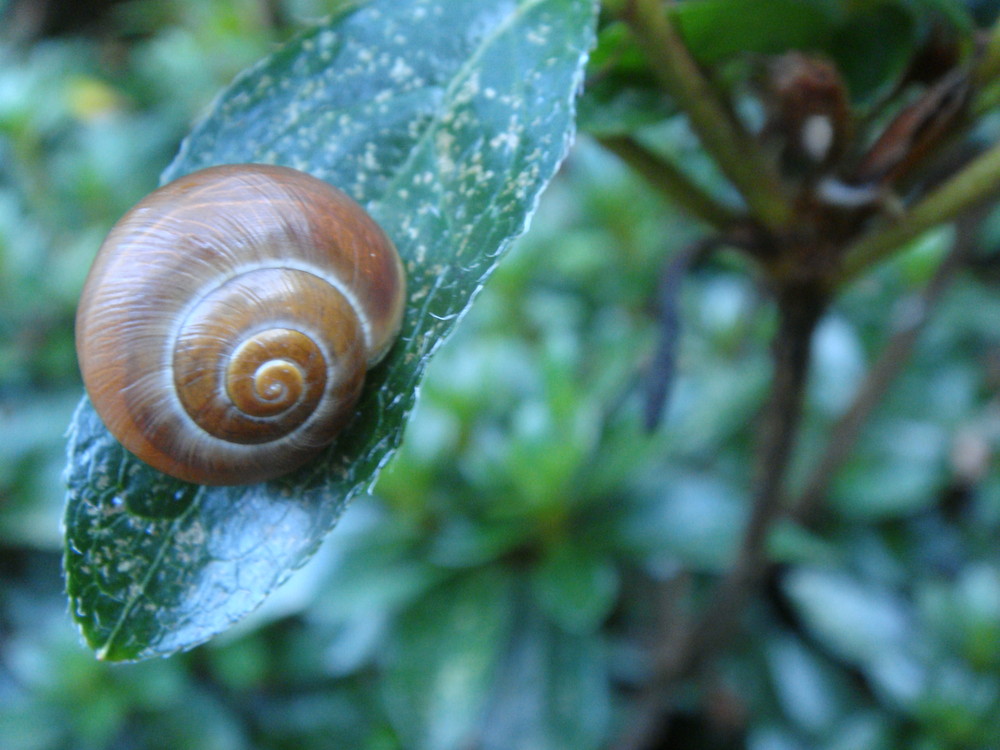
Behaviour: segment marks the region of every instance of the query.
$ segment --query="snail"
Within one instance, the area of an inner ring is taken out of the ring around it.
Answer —
[[[401,261],[391,241],[363,209],[343,192],[308,174],[285,167],[245,164],[211,167],[183,176],[146,196],[115,225],[101,247],[85,283],[76,318],[77,351],[85,388],[104,425],[127,450],[158,470],[185,481],[214,485],[248,484],[281,476],[306,462],[334,439],[352,417],[367,371],[384,357],[400,329],[406,284]]]

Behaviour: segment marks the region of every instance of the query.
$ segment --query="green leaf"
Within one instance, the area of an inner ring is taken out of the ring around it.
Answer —
[[[735,554],[746,519],[745,507],[734,488],[715,478],[694,474],[686,474],[670,478],[654,489],[654,495],[647,502],[638,504],[622,523],[623,544],[640,557],[650,561],[679,560],[693,570],[715,572],[724,570]]]
[[[541,606],[554,621],[569,632],[585,633],[595,631],[607,616],[616,599],[618,588],[618,577],[614,565],[602,555],[583,547],[564,540],[548,553],[534,572],[532,580],[534,593]]]
[[[853,100],[867,104],[894,85],[915,52],[918,28],[912,15],[899,4],[881,3],[871,7],[865,7],[850,15],[831,41],[830,50],[848,85]]]
[[[931,20],[939,22],[943,20],[951,27],[951,31],[960,33],[964,40],[971,40],[975,32],[975,21],[971,13],[975,3],[964,3],[960,0],[913,0],[915,8],[923,11],[924,16],[929,16]]]
[[[799,640],[788,635],[778,635],[768,642],[764,651],[766,657],[775,694],[784,714],[798,726],[814,735],[829,731],[843,711],[842,700],[843,688],[835,671]]]
[[[677,112],[671,98],[666,96],[649,70],[633,37],[624,23],[612,23],[602,29],[588,67],[587,84],[579,105],[578,125],[582,130],[598,136],[618,135],[631,133],[644,126],[656,123]]]
[[[351,498],[371,483],[398,443],[428,359],[452,329],[513,239],[524,231],[541,192],[564,157],[573,134],[574,103],[587,53],[593,41],[597,5],[591,0],[376,0],[292,42],[240,77],[187,140],[163,180],[212,164],[257,161],[299,167],[344,189],[368,207],[399,248],[407,269],[410,297],[400,342],[370,377],[352,425],[321,458],[292,475],[265,484],[235,488],[194,487],[157,474],[123,451],[105,430],[85,399],[70,429],[65,569],[73,613],[88,643],[108,660],[140,659],[193,647],[239,620],[309,558]]]
[[[831,503],[838,512],[849,518],[870,521],[908,516],[927,508],[935,501],[936,493],[948,480],[949,435],[941,426],[929,421],[886,419],[872,425],[862,442],[862,450],[850,461],[832,486]]]
[[[862,670],[882,693],[902,705],[912,705],[926,688],[926,674],[929,667],[921,658],[921,634],[916,626],[912,605],[897,592],[883,585],[861,581],[843,571],[804,567],[791,570],[785,578],[783,588],[809,633],[834,654]]]
[[[695,57],[704,64],[710,64],[737,53],[777,54],[792,49],[820,48],[827,40],[830,30],[830,19],[822,4],[792,0],[702,0],[675,5],[673,9],[684,37]]]
[[[511,578],[497,567],[473,572],[442,587],[424,598],[402,617],[398,626],[394,646],[389,652],[384,689],[388,711],[401,735],[402,746],[416,750],[448,750],[468,747],[480,723],[511,628],[514,589]]]
[[[605,745],[611,724],[611,694],[606,650],[598,635],[576,635],[566,633],[545,620],[526,598],[520,598],[510,643],[504,655],[482,726],[480,745],[484,750],[508,750],[512,748],[530,748],[534,750],[594,750]]]

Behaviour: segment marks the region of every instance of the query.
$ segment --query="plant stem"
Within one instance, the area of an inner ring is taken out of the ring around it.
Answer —
[[[880,403],[897,377],[901,374],[933,310],[973,247],[976,222],[962,222],[959,234],[952,249],[939,265],[934,275],[922,292],[905,303],[906,315],[888,341],[860,387],[851,404],[832,427],[826,449],[809,476],[802,491],[791,505],[792,516],[800,523],[810,523],[818,516],[832,480],[846,461],[860,436],[863,426]]]
[[[720,238],[716,237],[703,238],[673,254],[661,273],[658,288],[656,310],[659,332],[658,343],[651,360],[645,378],[644,398],[645,402],[644,425],[648,432],[654,431],[659,425],[666,410],[673,386],[681,331],[681,291],[684,280],[692,265],[720,244]]]
[[[787,226],[793,218],[792,208],[783,190],[777,173],[720,99],[685,45],[671,17],[665,11],[662,0],[616,0],[608,4],[629,27],[658,79],[689,117],[692,127],[724,173],[742,194],[754,216],[769,229],[779,230]]]
[[[731,208],[717,201],[693,181],[673,163],[660,155],[653,152],[633,138],[626,136],[610,136],[598,139],[601,144],[620,158],[675,204],[696,218],[718,230],[724,230],[739,219],[739,214]]]
[[[838,283],[846,283],[867,268],[890,255],[907,242],[915,238],[933,226],[953,219],[963,212],[1000,191],[1000,144],[996,144],[979,156],[949,180],[918,203],[901,219],[894,225],[867,235],[847,249]]]
[[[736,626],[739,614],[766,572],[766,536],[783,511],[784,483],[800,421],[814,332],[826,306],[826,296],[813,287],[794,287],[781,291],[778,300],[780,323],[773,347],[774,371],[769,398],[761,418],[752,494],[752,509],[736,561],[717,588],[672,666],[675,679],[688,674],[727,639]]]
[[[766,544],[768,533],[783,511],[784,483],[800,421],[814,330],[826,307],[827,297],[813,286],[788,286],[778,293],[779,327],[772,349],[774,368],[770,394],[761,418],[752,492],[752,510],[735,562],[714,591],[693,627],[676,629],[657,655],[657,674],[640,701],[636,717],[616,746],[616,750],[638,750],[649,745],[658,727],[668,700],[667,693],[672,685],[692,673],[726,644],[738,626],[739,616],[767,573]]]
[[[992,28],[981,58],[974,72],[974,79],[978,85],[984,86],[991,82],[1000,72],[1000,20],[996,20]]]

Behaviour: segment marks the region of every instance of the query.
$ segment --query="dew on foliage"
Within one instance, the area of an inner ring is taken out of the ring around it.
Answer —
[[[66,567],[74,588],[73,607],[89,641],[105,655],[123,651],[108,641],[126,621],[127,652],[137,658],[194,646],[242,617],[313,553],[349,499],[371,483],[398,443],[427,359],[459,319],[505,249],[526,227],[540,192],[563,158],[572,135],[573,96],[579,88],[596,12],[594,0],[478,0],[474,3],[447,3],[442,0],[375,0],[348,16],[339,30],[324,29],[253,68],[224,93],[207,121],[192,133],[166,178],[212,163],[255,161],[284,164],[303,169],[338,186],[369,207],[400,249],[408,271],[410,296],[401,342],[375,375],[371,397],[359,406],[359,432],[337,442],[322,467],[275,486],[200,490],[183,517],[152,520],[125,512],[137,482],[152,486],[127,458],[100,465],[96,458],[74,468],[72,509],[67,514],[67,548],[76,551]],[[161,501],[176,502],[188,490],[164,483]],[[77,429],[99,431],[85,408]],[[108,491],[126,476],[128,497]]]

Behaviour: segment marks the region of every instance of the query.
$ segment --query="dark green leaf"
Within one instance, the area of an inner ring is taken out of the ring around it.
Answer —
[[[484,569],[472,573],[437,590],[423,599],[403,616],[398,626],[395,647],[388,656],[387,674],[384,685],[387,707],[403,740],[403,746],[417,750],[448,750],[468,747],[481,720],[510,631],[514,591],[510,577],[498,569]]]
[[[797,725],[814,734],[828,731],[842,711],[840,703],[843,687],[837,679],[836,673],[798,640],[788,636],[779,636],[766,646],[766,655],[776,696],[785,715]]]
[[[336,544],[332,552],[322,591],[313,603],[310,619],[334,625],[347,621],[368,619],[389,615],[417,598],[445,578],[445,572],[412,553],[419,540],[418,532],[407,527],[373,503],[354,508],[336,532]]]
[[[830,51],[847,83],[852,99],[867,104],[895,84],[913,55],[917,39],[917,27],[912,16],[898,4],[882,3],[851,15],[846,23],[839,28],[831,43]]]
[[[769,556],[772,561],[787,564],[795,563],[802,564],[828,564],[838,561],[836,545],[790,520],[786,520],[776,523],[769,536],[767,546]]]
[[[683,562],[694,570],[719,571],[729,565],[738,546],[741,530],[745,524],[745,508],[736,491],[721,481],[698,475],[680,475],[653,490],[654,495],[648,502],[636,505],[634,512],[623,521],[623,543],[640,557],[651,560],[669,559]]]
[[[834,484],[830,499],[840,513],[855,519],[879,519],[906,516],[929,506],[936,500],[936,490],[947,482],[948,435],[933,422],[899,421],[872,425],[859,456],[852,460]]]
[[[601,136],[628,134],[643,126],[657,122],[676,112],[673,102],[664,92],[649,70],[633,37],[623,23],[613,23],[602,29],[588,68],[586,88],[579,107],[579,125],[582,130]]]
[[[538,612],[521,598],[513,634],[491,697],[482,732],[481,745],[484,750],[509,750],[513,748],[531,748],[535,750],[593,750],[604,745],[610,725],[611,702],[605,650],[599,637],[567,634],[540,617]]]
[[[792,49],[816,49],[824,46],[830,31],[829,19],[821,4],[799,0],[702,0],[678,4],[674,9],[681,31],[693,54],[701,63],[710,64],[737,53],[753,52],[764,54],[776,54]]]
[[[612,77],[588,86],[581,102],[579,123],[581,130],[599,137],[630,134],[643,127],[659,122],[675,112],[670,101],[658,88],[634,86],[618,77]]]
[[[975,22],[970,12],[971,8],[959,0],[912,0],[917,9],[923,10],[935,20],[939,18],[944,20],[956,31],[968,38],[972,37],[975,27]]]
[[[811,635],[840,658],[860,668],[879,689],[901,704],[914,703],[926,689],[926,664],[919,661],[920,634],[915,626],[912,608],[904,598],[888,587],[862,581],[840,571],[811,568],[800,568],[790,572],[785,581],[785,591]]]
[[[295,41],[239,78],[185,143],[164,180],[213,164],[255,161],[279,163],[303,169],[343,188],[365,204],[398,246],[407,268],[410,298],[400,342],[370,378],[353,424],[319,460],[281,480],[245,488],[197,488],[155,474],[123,451],[107,433],[85,400],[71,427],[66,570],[73,611],[88,642],[106,659],[138,659],[191,647],[226,628],[248,612],[310,556],[350,499],[369,485],[398,443],[428,357],[455,325],[511,240],[523,231],[541,192],[564,156],[572,136],[574,102],[597,12],[593,0],[376,0]]]
[[[608,614],[614,603],[618,589],[618,577],[613,564],[607,559],[588,548],[565,541],[553,548],[536,569],[532,580],[535,597],[553,621],[570,632],[585,633],[597,629]]]

